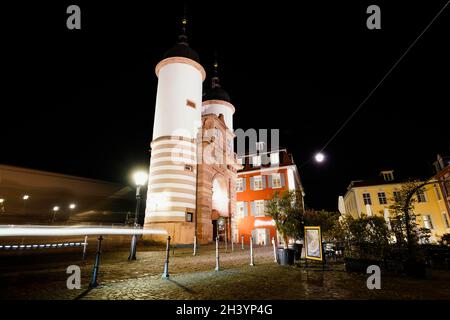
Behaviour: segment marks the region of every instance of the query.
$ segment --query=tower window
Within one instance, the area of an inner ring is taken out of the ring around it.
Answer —
[[[193,170],[193,166],[189,165],[185,165],[185,170],[188,171],[192,172]]]
[[[189,107],[196,109],[196,103],[191,100],[187,99],[186,101],[186,105]]]
[[[193,222],[193,214],[195,213],[191,212],[186,212],[186,222]]]

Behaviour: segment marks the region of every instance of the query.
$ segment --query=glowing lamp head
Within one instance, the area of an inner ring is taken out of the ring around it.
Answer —
[[[76,208],[76,205],[73,203],[72,202],[69,206],[69,210],[70,209],[72,210]]]
[[[324,154],[319,152],[319,154],[318,152],[315,156],[315,161],[319,163],[323,162],[325,159],[325,158]]]
[[[133,179],[136,185],[139,186],[144,186],[147,181],[148,177],[147,173],[142,171],[138,171],[133,174]]]
[[[25,195],[21,198],[24,200],[28,200],[29,199],[29,195]]]
[[[58,206],[54,206],[53,209],[54,212],[59,211],[60,207]]]
[[[4,203],[5,200],[4,199],[0,199],[0,204]]]

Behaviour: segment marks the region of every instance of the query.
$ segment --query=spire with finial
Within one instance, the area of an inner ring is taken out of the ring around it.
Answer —
[[[213,88],[220,87],[220,83],[218,73],[218,63],[217,52],[215,52],[214,59],[213,67],[214,69],[214,75],[212,78],[212,82],[211,87]]]
[[[188,22],[187,17],[187,7],[186,4],[184,7],[184,11],[183,16],[181,20],[181,33],[178,38],[178,43],[181,44],[188,46],[187,38],[186,27]]]

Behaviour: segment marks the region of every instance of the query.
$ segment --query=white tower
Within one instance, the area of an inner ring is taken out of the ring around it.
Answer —
[[[190,221],[195,213],[196,203],[196,176],[197,134],[201,127],[202,99],[202,83],[206,76],[204,68],[200,65],[198,54],[188,46],[184,28],[187,20],[183,18],[183,32],[177,44],[165,54],[164,59],[158,63],[155,70],[158,80],[154,122],[153,136],[151,144],[151,156],[144,228],[151,228],[166,229],[176,243],[190,243],[194,234],[194,226]]]

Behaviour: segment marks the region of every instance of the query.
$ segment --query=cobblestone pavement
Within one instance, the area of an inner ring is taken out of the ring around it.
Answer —
[[[329,270],[322,271],[320,266],[307,268],[299,267],[282,267],[273,262],[273,250],[269,247],[255,248],[255,266],[249,266],[249,251],[237,248],[232,252],[225,253],[222,247],[220,257],[221,271],[215,272],[215,254],[213,246],[201,247],[199,256],[193,256],[190,248],[178,249],[170,253],[169,279],[161,279],[165,253],[161,248],[139,248],[137,261],[127,262],[128,251],[124,249],[106,252],[102,255],[99,278],[100,286],[94,289],[87,289],[93,264],[89,263],[82,266],[82,288],[78,290],[67,290],[66,285],[67,276],[65,269],[69,263],[74,265],[75,261],[63,261],[54,266],[41,265],[39,269],[14,270],[2,271],[0,278],[0,299],[144,299],[371,299],[450,299],[450,272],[434,270],[429,278],[424,280],[417,280],[400,277],[382,277],[382,290],[368,290],[366,286],[366,276],[346,273],[342,263],[331,264]],[[94,261],[91,253],[89,261]]]

